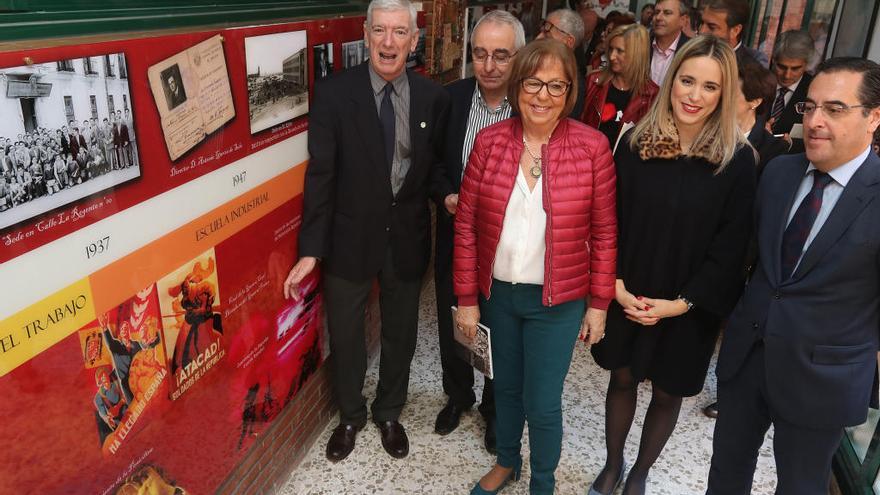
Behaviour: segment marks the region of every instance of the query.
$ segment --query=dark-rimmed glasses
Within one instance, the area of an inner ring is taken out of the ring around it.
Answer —
[[[482,48],[474,48],[472,51],[473,61],[479,63],[484,63],[491,58],[497,65],[505,65],[511,62],[512,58],[516,55],[517,52],[510,53],[506,50],[501,49],[495,50],[491,53]]]
[[[529,94],[538,94],[546,85],[549,95],[555,97],[559,97],[565,95],[571,84],[570,82],[558,80],[554,80],[546,82],[534,77],[530,77],[522,80],[521,85],[524,91]]]
[[[797,102],[795,105],[795,109],[798,114],[805,115],[811,115],[817,108],[821,108],[823,113],[830,118],[838,118],[848,114],[850,110],[857,108],[872,108],[868,105],[849,105],[839,102],[828,102],[819,104],[809,101],[804,102]]]

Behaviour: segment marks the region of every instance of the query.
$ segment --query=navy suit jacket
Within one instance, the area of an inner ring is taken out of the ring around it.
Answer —
[[[795,123],[802,123],[804,117],[797,113],[794,108],[796,103],[805,101],[807,94],[808,88],[812,80],[812,75],[805,73],[797,87],[780,115],[773,124],[772,129],[774,134],[778,134],[789,133]],[[776,96],[774,93],[774,100]]]
[[[824,225],[808,248],[792,277],[781,281],[781,241],[795,195],[808,163],[803,154],[779,156],[767,167],[759,184],[756,205],[759,263],[743,295],[730,317],[723,341],[717,369],[718,380],[723,382],[735,376],[757,341],[764,340],[767,399],[773,413],[791,423],[810,428],[835,428],[860,424],[865,421],[874,384],[880,331],[880,174],[880,159],[872,152],[851,179]]]

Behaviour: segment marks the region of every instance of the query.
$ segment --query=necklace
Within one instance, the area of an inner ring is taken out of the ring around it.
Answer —
[[[532,151],[529,146],[524,136],[523,138],[523,143],[528,154],[533,162],[533,164],[530,170],[530,175],[534,178],[538,178],[542,175],[541,160],[540,152],[537,157]]]

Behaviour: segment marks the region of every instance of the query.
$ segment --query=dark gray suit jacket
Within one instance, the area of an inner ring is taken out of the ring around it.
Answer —
[[[449,97],[440,85],[422,76],[409,72],[410,102],[411,165],[403,184],[396,196],[392,193],[389,168],[386,161],[381,126],[366,62],[318,82],[309,116],[308,146],[310,159],[305,176],[302,225],[299,236],[299,256],[323,257],[322,266],[327,272],[350,281],[364,281],[376,276],[385,260],[387,248],[391,248],[398,279],[411,280],[422,278],[430,257],[430,216],[428,204],[429,195],[442,205],[444,196],[453,192],[443,171],[442,153],[449,109]]]
[[[880,175],[880,159],[872,152],[848,183],[827,221],[807,250],[792,277],[782,282],[780,273],[781,241],[795,194],[808,164],[804,154],[781,156],[772,161],[763,174],[758,191],[756,205],[759,263],[745,292],[731,316],[726,330],[717,369],[718,381],[728,380],[736,375],[755,343],[764,339],[767,398],[772,411],[786,421],[809,428],[834,428],[860,424],[865,421],[874,383],[880,332]]]

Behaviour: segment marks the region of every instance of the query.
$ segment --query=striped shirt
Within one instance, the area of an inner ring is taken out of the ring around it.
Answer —
[[[477,133],[484,128],[511,117],[512,109],[506,97],[503,100],[497,109],[490,109],[486,104],[481,95],[479,85],[476,85],[471,104],[470,112],[469,112],[465,137],[463,144],[462,163],[462,178],[472,149],[475,138]]]

